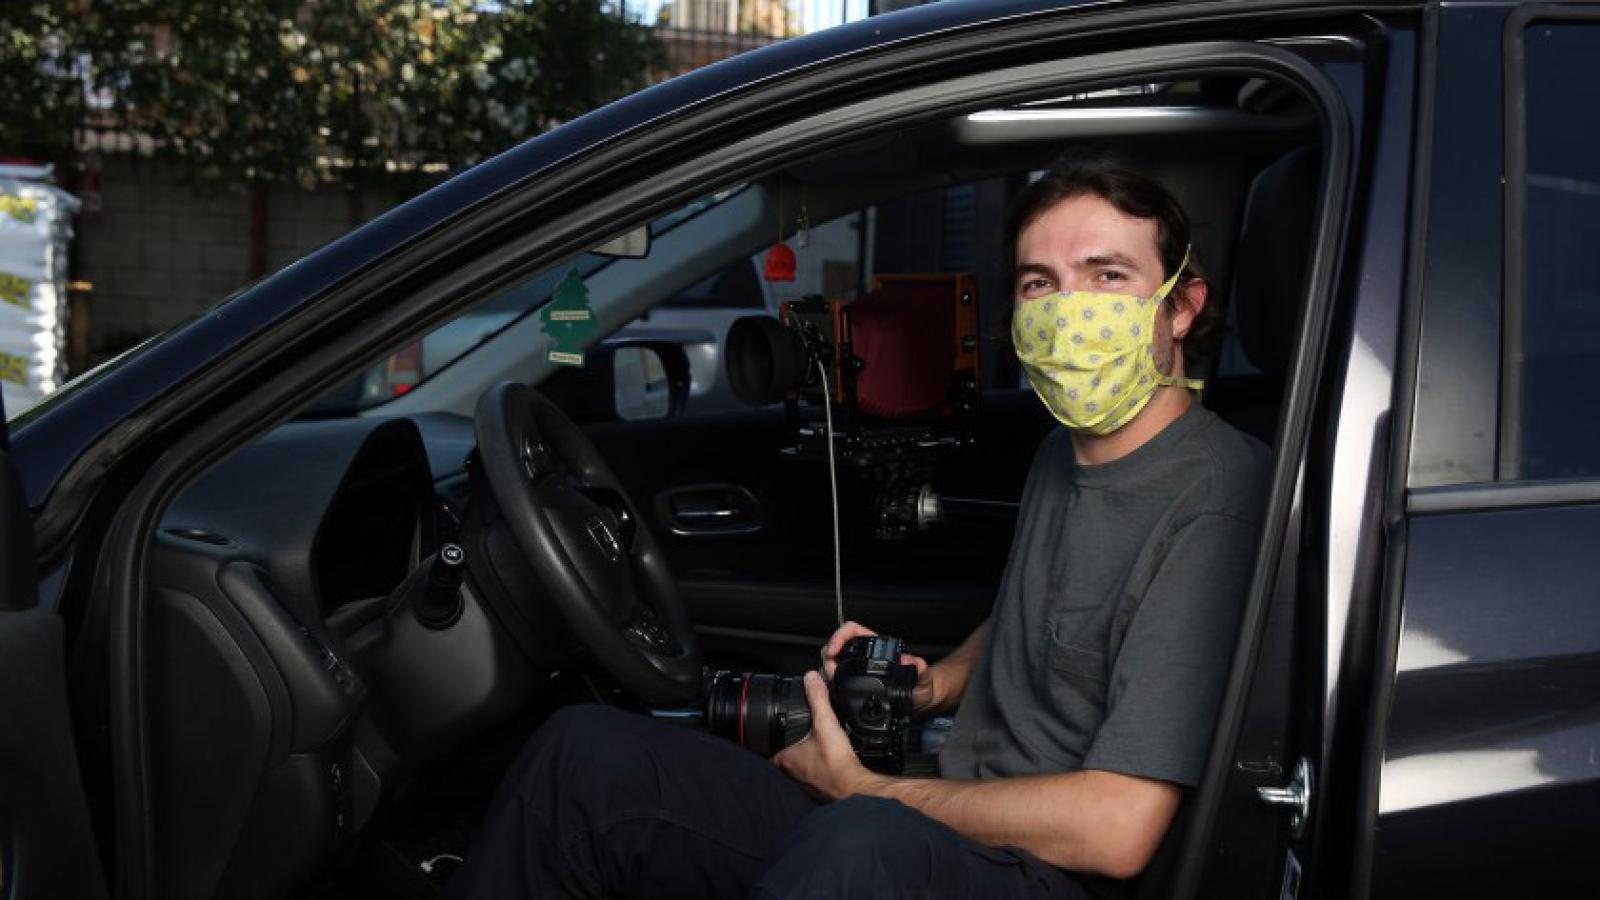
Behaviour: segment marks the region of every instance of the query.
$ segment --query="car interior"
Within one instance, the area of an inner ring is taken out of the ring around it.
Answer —
[[[951,113],[878,133],[704,192],[668,215],[618,225],[647,232],[624,253],[587,253],[530,275],[421,340],[420,369],[393,385],[394,356],[315,401],[194,480],[165,512],[149,554],[145,660],[154,895],[169,897],[432,897],[464,858],[493,790],[525,739],[557,707],[600,702],[702,728],[708,672],[800,673],[844,614],[937,660],[985,618],[1001,578],[1029,460],[1055,422],[1020,377],[1009,347],[1010,294],[1002,220],[1006,201],[1067,148],[1099,145],[1168,185],[1194,220],[1194,253],[1229,321],[1225,348],[1206,377],[1203,404],[1270,446],[1275,440],[1312,242],[1323,122],[1295,87],[1262,77],[1218,73]],[[791,294],[785,281],[767,285],[787,304],[782,323],[751,300],[752,323],[710,332],[718,369],[688,368],[688,346],[707,337],[659,328],[640,338],[620,337],[628,325],[690,291],[736,293],[759,285],[718,274],[762,258],[781,236],[805,266],[820,267],[807,231],[843,232],[824,296]],[[593,324],[582,368],[550,363],[563,323]],[[803,334],[800,369],[762,355]],[[1160,892],[1160,862],[1145,875],[1146,890]],[[732,392],[690,382],[728,376]]]

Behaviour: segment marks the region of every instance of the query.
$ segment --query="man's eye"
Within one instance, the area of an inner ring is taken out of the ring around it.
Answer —
[[[1110,270],[1100,272],[1099,276],[1100,280],[1106,282],[1113,282],[1126,280],[1126,275],[1118,271]]]
[[[1024,295],[1034,295],[1049,289],[1050,284],[1048,280],[1043,278],[1034,278],[1023,281],[1019,288],[1019,292]]]

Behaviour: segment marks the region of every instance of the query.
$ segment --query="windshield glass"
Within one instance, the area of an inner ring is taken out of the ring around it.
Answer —
[[[586,252],[573,260],[549,268],[507,290],[484,301],[372,367],[356,380],[326,395],[307,412],[311,415],[326,415],[368,410],[405,394],[545,304],[568,273],[574,270],[583,280],[618,261],[614,258]],[[747,186],[741,184],[681,205],[650,223],[649,230],[653,240],[732,198]]]

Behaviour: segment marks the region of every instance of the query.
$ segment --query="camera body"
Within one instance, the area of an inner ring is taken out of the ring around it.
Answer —
[[[899,639],[885,636],[865,636],[851,639],[836,657],[837,666],[829,686],[831,706],[863,764],[876,771],[898,775],[904,767],[917,676],[915,666],[900,664],[899,657],[907,650]],[[801,678],[722,671],[713,676],[707,700],[706,720],[711,731],[768,757],[803,738],[811,729],[811,715]]]
[[[914,710],[913,692],[917,679],[916,667],[898,662],[904,650],[900,639],[883,636],[865,636],[851,639],[836,657],[836,667],[830,686],[830,700],[836,716],[847,733],[858,756],[867,767],[877,771],[897,774],[903,770],[910,721]]]

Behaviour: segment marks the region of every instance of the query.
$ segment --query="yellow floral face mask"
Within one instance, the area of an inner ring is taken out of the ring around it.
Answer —
[[[1155,317],[1161,303],[1172,290],[1187,263],[1187,252],[1184,261],[1156,293],[1147,298],[1123,294],[1069,291],[1017,302],[1011,331],[1018,358],[1033,388],[1050,411],[1067,427],[1097,435],[1109,434],[1126,424],[1144,408],[1159,385],[1181,385],[1198,390],[1203,382],[1164,375],[1156,368],[1153,351]]]

